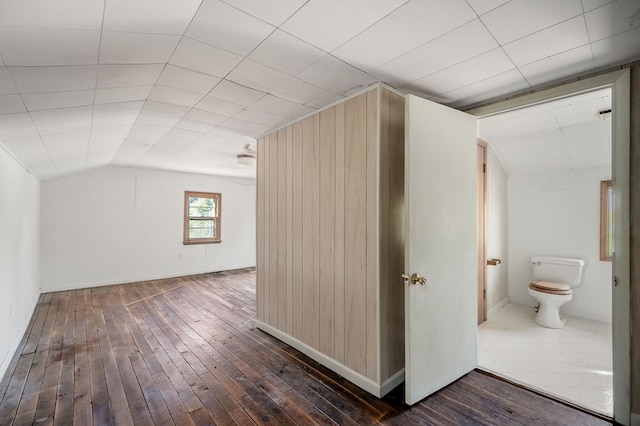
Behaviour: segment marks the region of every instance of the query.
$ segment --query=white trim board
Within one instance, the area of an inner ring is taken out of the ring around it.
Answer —
[[[351,369],[293,337],[286,334],[281,331],[256,319],[255,324],[257,328],[269,334],[301,352],[333,371],[339,374],[349,381],[378,398],[382,397],[404,381],[404,369],[400,370],[380,384]]]
[[[470,109],[465,111],[480,118],[547,102],[554,99],[563,98],[604,88],[611,88],[613,100],[612,111],[612,176],[616,193],[614,211],[614,233],[615,257],[613,267],[613,273],[617,280],[617,284],[613,289],[613,368],[614,398],[614,420],[620,424],[629,425],[631,421],[630,381],[631,371],[631,364],[630,261],[630,130],[631,126],[630,107],[630,67],[620,70],[585,78],[500,102]]]

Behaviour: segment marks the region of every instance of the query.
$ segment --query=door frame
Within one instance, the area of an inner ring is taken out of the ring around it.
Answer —
[[[487,184],[486,175],[486,153],[487,145],[482,139],[477,139],[478,163],[477,177],[478,197],[477,201],[478,205],[478,274],[478,325],[487,320],[487,278],[486,217],[487,213],[486,204]]]
[[[492,104],[478,107],[465,111],[480,118],[486,117],[525,107],[547,102],[556,99],[604,88],[610,88],[612,92],[612,177],[615,194],[614,201],[614,247],[613,274],[612,281],[617,282],[612,288],[613,311],[612,326],[614,421],[623,424],[629,424],[631,415],[630,392],[631,363],[630,354],[631,347],[630,276],[630,97],[630,69],[622,69],[552,87]]]

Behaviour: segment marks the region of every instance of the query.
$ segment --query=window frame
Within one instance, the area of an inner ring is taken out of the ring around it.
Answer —
[[[613,261],[613,231],[610,226],[612,222],[613,208],[613,191],[612,180],[603,180],[600,185],[600,261]]]
[[[213,244],[222,242],[221,236],[222,193],[215,193],[196,191],[185,191],[184,196],[183,240],[183,244],[187,245],[198,244]],[[189,216],[189,200],[191,197],[206,198],[210,198],[215,199],[215,206],[216,204],[215,215],[212,217]],[[190,221],[195,219],[200,220],[210,220],[214,222],[215,226],[215,233],[214,237],[207,237],[195,238],[189,237]]]

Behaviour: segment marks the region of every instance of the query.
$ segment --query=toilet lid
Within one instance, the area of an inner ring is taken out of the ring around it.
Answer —
[[[545,293],[551,294],[564,295],[568,295],[572,294],[572,290],[567,284],[559,283],[544,281],[534,281],[529,284],[529,288],[533,290]]]

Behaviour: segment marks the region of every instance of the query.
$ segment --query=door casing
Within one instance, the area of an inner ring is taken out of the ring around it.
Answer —
[[[612,288],[613,311],[612,326],[613,350],[613,372],[614,420],[621,424],[629,424],[631,415],[630,387],[631,367],[630,349],[631,345],[630,280],[630,145],[630,69],[622,69],[545,89],[489,105],[478,107],[465,111],[480,118],[486,117],[521,108],[547,102],[551,100],[566,97],[599,89],[608,88],[612,89],[612,178],[615,195],[614,200],[614,257],[612,282],[617,283]]]

